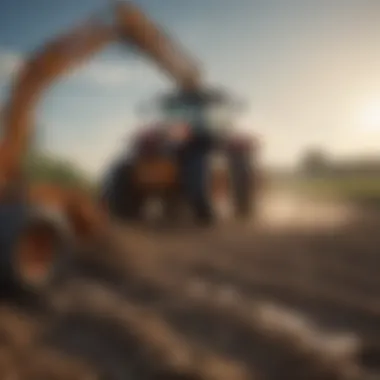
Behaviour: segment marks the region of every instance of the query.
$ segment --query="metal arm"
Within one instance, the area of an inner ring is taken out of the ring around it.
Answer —
[[[24,65],[20,73],[15,80],[13,88],[3,113],[3,142],[0,148],[0,181],[10,181],[16,177],[21,167],[23,155],[28,145],[34,118],[33,112],[42,93],[55,79],[76,66],[96,53],[111,42],[120,42],[136,46],[174,79],[175,83],[182,89],[194,88],[198,86],[200,76],[197,68],[169,39],[165,34],[134,5],[117,1],[114,5],[113,11],[115,16],[110,22],[96,16],[91,18],[68,33],[55,38],[35,53]]]

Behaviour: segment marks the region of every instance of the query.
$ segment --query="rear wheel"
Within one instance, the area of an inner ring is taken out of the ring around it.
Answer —
[[[11,293],[16,290],[26,291],[40,295],[50,288],[59,278],[71,251],[69,232],[60,220],[53,220],[43,216],[34,214],[29,205],[22,203],[18,204],[0,205],[1,232],[0,245],[0,275],[1,289],[3,294]]]
[[[133,163],[123,163],[114,168],[114,169],[110,179],[105,185],[104,196],[106,205],[111,215],[124,221],[131,220],[135,220],[140,217],[143,201],[141,195],[137,192],[133,182]]]
[[[245,151],[234,151],[230,157],[230,163],[231,183],[235,213],[236,217],[240,219],[247,219],[253,216],[255,203],[254,188],[254,174],[251,161],[250,163],[250,155]]]

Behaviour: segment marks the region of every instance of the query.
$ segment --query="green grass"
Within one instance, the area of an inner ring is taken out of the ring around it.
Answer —
[[[33,183],[46,182],[58,185],[64,187],[76,187],[90,192],[94,191],[95,186],[87,174],[77,168],[74,164],[52,156],[38,153],[39,154],[34,153],[29,155],[26,161],[26,171],[29,178]]]
[[[291,191],[294,191],[300,194],[323,199],[335,199],[347,201],[359,204],[380,207],[380,172],[378,176],[352,176],[343,178],[335,177],[329,177],[309,178],[303,177],[282,179],[275,185]]]

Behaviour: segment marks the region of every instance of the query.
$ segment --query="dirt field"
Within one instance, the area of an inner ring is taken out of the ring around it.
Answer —
[[[62,282],[43,299],[30,299],[16,295],[3,299],[0,314],[0,379],[9,380],[101,379],[108,380],[144,379],[255,380],[313,380],[380,379],[380,279],[378,273],[380,258],[380,219],[378,215],[334,205],[318,205],[288,197],[273,196],[262,205],[260,223],[243,225],[232,223],[222,225],[212,230],[182,229],[157,231],[120,227],[115,230],[114,248],[82,258],[70,269]]]

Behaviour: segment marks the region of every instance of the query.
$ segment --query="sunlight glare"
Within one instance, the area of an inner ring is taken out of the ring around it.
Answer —
[[[368,131],[374,131],[379,132],[380,130],[380,98],[379,100],[370,104],[366,107],[364,109],[362,113],[361,124],[363,130]]]

